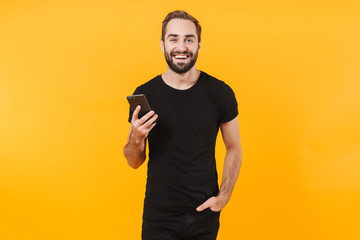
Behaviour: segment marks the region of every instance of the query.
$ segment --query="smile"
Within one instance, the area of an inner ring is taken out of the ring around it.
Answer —
[[[184,55],[175,55],[175,57],[174,55],[175,59],[186,59],[190,56]]]

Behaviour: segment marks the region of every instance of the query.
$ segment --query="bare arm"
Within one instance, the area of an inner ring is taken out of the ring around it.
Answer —
[[[237,116],[235,119],[227,123],[225,123],[220,126],[222,134],[226,148],[226,154],[224,164],[223,174],[222,181],[219,193],[219,196],[224,196],[228,200],[230,199],[232,191],[235,185],[240,170],[242,158],[242,152],[240,142],[238,120]]]
[[[151,129],[155,126],[156,122],[155,121],[158,116],[152,111],[151,111],[145,115],[140,119],[138,117],[141,108],[138,106],[133,113],[130,128],[126,145],[124,146],[123,153],[127,161],[129,166],[135,169],[142,165],[146,158],[145,147],[146,149],[146,139]]]
[[[219,193],[218,195],[210,198],[205,202],[197,208],[197,211],[201,211],[207,208],[209,208],[214,211],[220,211],[223,209],[230,199],[232,191],[234,187],[240,170],[242,157],[242,152],[240,142],[238,120],[237,116],[236,118],[226,123],[221,124],[220,127],[226,149],[226,154],[224,164],[222,181]]]

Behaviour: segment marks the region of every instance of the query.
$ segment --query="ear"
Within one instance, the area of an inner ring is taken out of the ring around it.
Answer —
[[[201,40],[198,45],[199,45],[198,50],[199,51],[200,51],[201,45]]]
[[[166,51],[164,49],[164,43],[162,39],[160,41],[160,45],[162,52]]]

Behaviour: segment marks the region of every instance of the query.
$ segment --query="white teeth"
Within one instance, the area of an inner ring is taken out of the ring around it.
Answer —
[[[186,56],[175,56],[175,58],[180,59],[186,59],[188,57]]]

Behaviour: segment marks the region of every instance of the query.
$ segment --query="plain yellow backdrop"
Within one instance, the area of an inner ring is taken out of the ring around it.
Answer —
[[[142,208],[146,179],[146,164],[136,171],[128,167],[122,153],[128,130],[128,104],[125,98],[140,84],[165,71],[166,65],[160,46],[161,22],[168,12],[182,8],[198,18],[203,28],[202,44],[197,67],[229,84],[235,92],[239,105],[239,121],[243,152],[243,165],[231,200],[222,213],[218,240],[239,239],[297,239],[356,240],[360,237],[360,1],[322,1],[318,0],[272,1],[261,0],[249,1],[117,1],[113,0],[33,1],[0,1],[0,240],[45,240],[140,239]],[[225,150],[219,135],[216,153],[220,178]]]

